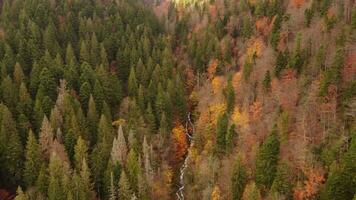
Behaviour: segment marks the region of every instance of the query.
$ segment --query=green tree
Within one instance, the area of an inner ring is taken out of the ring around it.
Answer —
[[[129,181],[124,170],[122,170],[120,177],[119,185],[118,194],[120,200],[129,200],[131,199],[132,191],[131,192]]]
[[[292,188],[290,170],[287,164],[283,163],[278,165],[276,174],[274,180],[272,184],[271,189],[272,196],[276,195],[281,197],[282,196],[286,199],[292,199]]]
[[[217,151],[218,153],[222,153],[225,152],[226,142],[226,138],[228,127],[228,117],[226,113],[223,113],[225,114],[219,116],[217,122],[216,135]]]
[[[138,158],[137,154],[133,148],[132,147],[127,157],[127,161],[126,166],[128,175],[128,179],[133,190],[134,191],[138,191],[138,175],[140,168],[140,166],[138,162]]]
[[[273,128],[273,130],[266,140],[259,149],[256,156],[256,162],[255,166],[256,174],[256,184],[263,189],[268,189],[270,188],[272,184],[276,174],[278,161],[279,157],[279,147],[280,143],[278,139],[278,135],[275,128]]]
[[[247,173],[245,168],[242,163],[240,158],[238,157],[235,163],[232,174],[231,181],[232,199],[234,200],[238,200],[242,199],[242,197],[246,183],[247,183]]]
[[[265,74],[265,76],[263,82],[263,86],[264,90],[268,92],[269,90],[270,92],[271,86],[271,77],[270,72],[268,69]]]
[[[20,180],[22,174],[23,162],[23,149],[18,132],[16,128],[16,124],[11,113],[7,107],[3,105],[0,105],[1,118],[0,121],[1,124],[0,131],[0,175],[2,178],[1,183],[9,185],[15,184],[16,182]]]
[[[32,131],[30,129],[28,136],[26,147],[26,151],[24,169],[23,178],[25,182],[27,187],[28,187],[32,186],[35,182],[39,174],[41,168],[42,162],[41,151],[40,146],[35,137]]]
[[[82,139],[80,135],[77,140],[77,142],[74,148],[74,164],[75,168],[78,172],[83,169],[82,163],[83,165],[83,160],[88,160],[88,148],[85,140]]]
[[[128,92],[130,97],[136,97],[138,93],[138,85],[135,73],[135,70],[132,66],[131,68],[128,82]]]
[[[233,111],[235,104],[235,95],[234,86],[233,88],[231,77],[228,81],[227,87],[225,88],[224,93],[226,101],[227,107],[227,113],[231,114]]]

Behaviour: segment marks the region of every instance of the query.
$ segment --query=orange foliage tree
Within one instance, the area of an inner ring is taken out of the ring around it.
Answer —
[[[293,195],[294,199],[296,200],[313,199],[319,192],[319,190],[322,184],[324,183],[325,179],[324,174],[322,170],[315,169],[311,169],[306,171],[307,180],[305,181],[304,182],[304,186],[301,188],[295,189]]]
[[[185,131],[184,127],[180,124],[179,124],[175,126],[172,131],[172,137],[173,143],[172,143],[175,155],[175,161],[181,161],[186,153],[188,148],[188,145]]]

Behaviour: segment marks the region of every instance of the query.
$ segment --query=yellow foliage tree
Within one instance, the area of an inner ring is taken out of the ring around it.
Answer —
[[[216,185],[213,190],[211,197],[212,200],[221,200],[222,198],[221,197],[221,193],[220,189],[218,185]]]

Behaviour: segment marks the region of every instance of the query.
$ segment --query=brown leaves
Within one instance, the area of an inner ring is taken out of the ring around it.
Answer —
[[[305,0],[293,0],[293,2],[292,0],[293,4],[296,8],[300,8],[305,2]]]
[[[211,81],[213,79],[219,62],[217,59],[214,59],[210,61],[207,71],[208,73],[208,77]]]
[[[310,169],[306,171],[305,175],[307,176],[307,180],[305,181],[304,182],[304,186],[301,188],[295,189],[293,195],[294,199],[297,200],[311,199],[317,195],[319,191],[321,185],[324,183],[325,179],[323,171],[320,169],[313,168],[315,169]]]

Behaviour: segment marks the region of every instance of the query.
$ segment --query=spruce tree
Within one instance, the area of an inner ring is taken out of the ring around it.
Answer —
[[[0,138],[0,176],[3,178],[0,182],[4,184],[11,185],[15,184],[16,182],[20,180],[22,174],[23,162],[23,148],[18,132],[16,128],[16,124],[13,118],[12,114],[6,106],[0,105],[1,118]]]
[[[238,157],[236,161],[234,166],[232,175],[231,180],[232,199],[234,200],[238,200],[242,199],[242,197],[246,183],[247,183],[247,173],[245,168],[242,163],[240,158]]]
[[[279,146],[280,144],[278,139],[278,135],[275,128],[274,128],[272,132],[266,140],[259,149],[256,156],[256,170],[256,184],[260,187],[265,190],[270,188],[272,184],[276,174],[278,161],[279,157]]]
[[[227,106],[227,113],[231,114],[233,111],[235,104],[235,93],[234,88],[232,84],[232,80],[230,79],[229,78],[228,83],[227,87],[226,87],[224,92]]]
[[[130,73],[128,81],[128,92],[130,97],[136,97],[136,96],[138,93],[138,85],[135,73],[135,70],[132,66],[130,72]]]
[[[32,186],[35,182],[39,174],[41,168],[42,162],[42,156],[40,146],[35,137],[32,131],[30,129],[28,136],[26,147],[26,151],[24,169],[23,178],[25,182],[27,187],[28,187]]]
[[[74,148],[74,164],[75,168],[78,172],[83,169],[82,163],[83,165],[83,160],[88,160],[88,148],[85,140],[82,139],[80,135],[77,140],[77,142]]]
[[[271,77],[270,72],[268,69],[267,72],[265,74],[263,82],[263,86],[264,90],[268,92],[269,90],[270,92],[271,84]]]
[[[226,136],[228,128],[228,118],[226,112],[218,117],[217,123],[216,134],[217,152],[220,153],[221,153],[225,152],[226,142]]]
[[[129,181],[124,170],[121,173],[120,177],[118,193],[118,196],[120,200],[129,200],[131,199],[132,191],[131,192]]]

